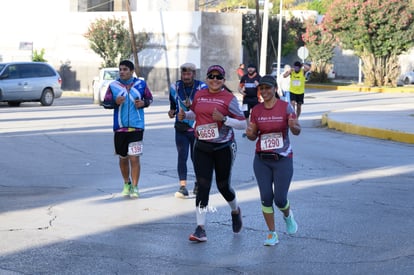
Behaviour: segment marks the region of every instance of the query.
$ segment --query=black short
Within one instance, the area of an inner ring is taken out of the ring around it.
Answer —
[[[114,139],[115,153],[120,156],[125,157],[128,155],[128,145],[132,142],[142,141],[143,139],[143,132],[145,131],[141,130],[143,131],[123,132],[115,132],[114,135]]]
[[[294,101],[298,104],[304,104],[304,94],[295,94],[291,92],[290,93],[290,101]]]

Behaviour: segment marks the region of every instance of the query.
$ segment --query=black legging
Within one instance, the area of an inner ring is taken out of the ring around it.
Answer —
[[[236,151],[236,142],[227,143],[229,144],[223,148],[223,144],[211,144],[204,142],[197,141],[194,148],[194,167],[198,185],[198,190],[195,202],[197,207],[203,208],[208,205],[210,189],[211,189],[213,172],[214,170],[215,174],[217,187],[219,191],[228,203],[229,202],[235,200],[235,193],[231,185],[231,171]]]

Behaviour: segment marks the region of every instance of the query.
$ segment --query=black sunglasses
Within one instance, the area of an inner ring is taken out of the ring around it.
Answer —
[[[213,79],[222,80],[225,78],[223,76],[219,74],[220,75],[217,75],[209,74],[207,77],[212,80]]]

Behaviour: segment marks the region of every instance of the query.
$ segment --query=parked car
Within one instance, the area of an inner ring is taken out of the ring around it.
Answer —
[[[0,101],[6,102],[11,106],[20,106],[21,102],[38,101],[44,106],[49,106],[53,104],[55,98],[61,97],[62,93],[61,84],[62,86],[62,80],[58,72],[48,64],[43,62],[10,62],[6,63],[0,63]]]
[[[271,75],[277,79],[278,75],[277,74],[278,64],[277,62],[273,62],[271,66]],[[284,69],[285,65],[286,64],[282,63],[280,65],[280,70],[279,74],[280,74],[284,73]]]
[[[405,85],[409,85],[414,84],[414,69],[413,71],[407,72],[401,75],[400,79],[403,84]]]
[[[93,83],[92,81],[93,93],[93,102],[99,104],[103,102],[106,91],[110,83],[118,78],[119,78],[119,68],[114,67],[112,68],[102,68],[99,72],[99,76],[94,78]]]

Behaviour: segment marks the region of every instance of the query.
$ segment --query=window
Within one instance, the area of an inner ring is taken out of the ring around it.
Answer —
[[[6,72],[9,76],[8,75],[8,79],[15,79],[19,78],[19,72],[17,66],[18,65],[11,65],[7,67]]]
[[[71,0],[71,4],[72,10],[77,7],[77,12],[104,12],[123,11],[127,11],[127,0]],[[130,0],[130,6],[132,11],[136,11],[136,0]]]

